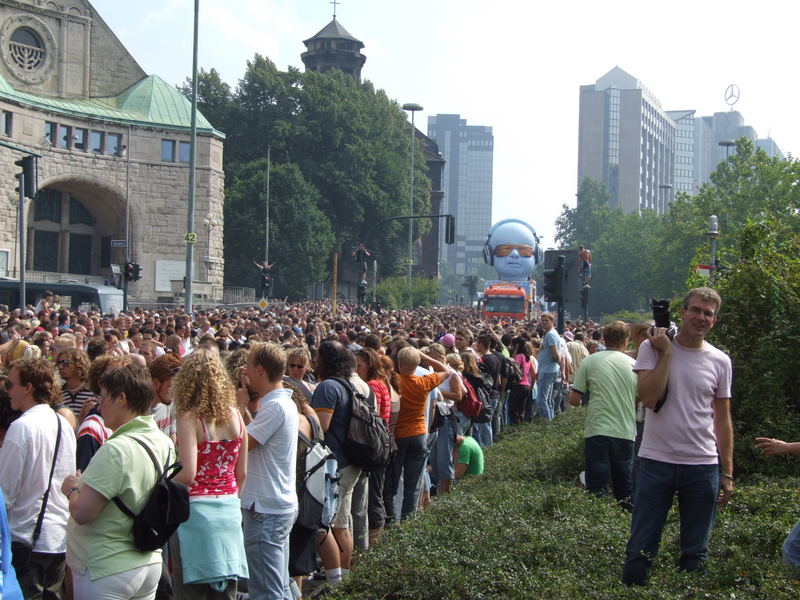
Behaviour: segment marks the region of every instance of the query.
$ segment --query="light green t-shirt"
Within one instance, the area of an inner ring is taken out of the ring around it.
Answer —
[[[467,435],[458,449],[458,463],[468,465],[464,475],[481,475],[484,471],[484,457],[483,452],[476,440]]]
[[[635,404],[637,385],[637,375],[632,371],[635,360],[621,352],[610,350],[594,353],[584,359],[575,376],[573,386],[575,390],[590,393],[584,433],[585,438],[599,435],[630,440],[635,440]]]
[[[79,525],[70,517],[67,526],[67,563],[73,571],[84,573],[88,568],[90,580],[124,572],[138,567],[161,562],[161,550],[143,552],[136,549],[133,542],[132,528],[133,520],[125,515],[112,500],[116,495],[136,515],[142,510],[156,482],[157,474],[152,461],[141,446],[128,436],[133,435],[147,443],[163,467],[175,461],[173,442],[157,428],[152,416],[141,416],[133,419],[116,430],[94,455],[82,476],[78,487],[89,486],[110,500],[91,524]]]

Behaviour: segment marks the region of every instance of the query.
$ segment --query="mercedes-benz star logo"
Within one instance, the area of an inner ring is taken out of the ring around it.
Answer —
[[[725,101],[729,106],[733,107],[738,101],[740,97],[740,90],[736,84],[731,84],[726,88],[724,97]]]

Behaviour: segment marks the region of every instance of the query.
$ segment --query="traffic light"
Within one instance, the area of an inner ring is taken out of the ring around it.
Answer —
[[[453,215],[446,215],[445,226],[445,244],[451,245],[455,243],[455,219]]]
[[[365,302],[368,285],[365,280],[361,280],[358,285],[357,294],[357,303],[362,304]]]
[[[141,279],[141,268],[139,264],[137,263],[133,263],[132,268],[132,277],[133,277],[132,281],[137,281]]]
[[[554,268],[544,269],[544,294],[547,301],[553,302],[558,301],[562,298],[563,292],[564,269],[562,265],[558,265]]]
[[[26,156],[14,163],[23,169],[23,173],[24,196],[32,199],[35,198],[37,191],[37,187],[36,158],[33,156]]]
[[[126,281],[134,281],[134,264],[130,262],[126,262],[124,266],[124,277]]]

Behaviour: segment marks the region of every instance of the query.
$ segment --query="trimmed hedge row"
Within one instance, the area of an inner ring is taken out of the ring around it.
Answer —
[[[344,599],[507,599],[696,598],[795,598],[800,594],[800,584],[782,568],[781,543],[800,514],[799,479],[756,479],[738,484],[733,501],[719,513],[712,539],[708,573],[704,575],[677,573],[678,535],[677,509],[672,510],[649,588],[630,589],[619,583],[631,518],[610,499],[592,497],[579,487],[577,477],[582,467],[582,431],[584,410],[574,410],[549,423],[540,422],[518,426],[486,454],[486,475],[463,482],[451,495],[437,499],[434,506],[414,519],[387,530],[378,546],[358,556],[358,564],[330,597]]]

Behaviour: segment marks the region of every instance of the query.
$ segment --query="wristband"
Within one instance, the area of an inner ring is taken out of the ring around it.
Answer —
[[[735,478],[731,475],[722,473],[721,472],[719,476],[722,478],[725,478],[731,480],[731,481],[735,481]]]
[[[69,499],[71,494],[72,494],[76,491],[80,491],[79,488],[75,487],[71,487],[65,495],[67,499]]]

